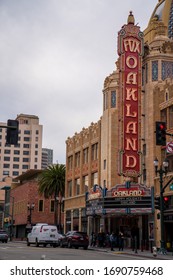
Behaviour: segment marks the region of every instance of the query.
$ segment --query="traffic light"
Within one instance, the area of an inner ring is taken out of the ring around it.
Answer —
[[[169,207],[169,198],[170,197],[166,196],[163,198],[164,204],[164,210],[168,209]]]
[[[18,128],[19,124],[17,120],[8,120],[7,123],[7,129],[6,142],[7,146],[8,144],[13,145],[17,145],[18,143]]]
[[[156,145],[165,146],[166,146],[166,123],[164,122],[156,122]]]
[[[155,197],[155,209],[159,209],[160,211],[160,197]]]

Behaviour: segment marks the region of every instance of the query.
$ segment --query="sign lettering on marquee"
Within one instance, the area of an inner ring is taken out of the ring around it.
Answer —
[[[119,114],[121,122],[120,127],[119,135],[121,135],[119,143],[120,159],[119,170],[119,174],[124,176],[131,177],[136,177],[141,175],[141,168],[140,163],[141,159],[140,134],[141,134],[140,130],[141,114],[140,110],[141,106],[141,81],[142,79],[141,72],[143,45],[143,37],[138,26],[137,26],[132,23],[127,23],[129,24],[123,26],[119,33],[118,40],[118,52],[120,56],[120,96],[119,105],[123,107]]]

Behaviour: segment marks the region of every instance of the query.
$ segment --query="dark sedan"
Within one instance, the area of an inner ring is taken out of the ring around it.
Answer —
[[[8,235],[6,231],[4,230],[0,230],[0,241],[3,242],[7,243],[8,241]]]
[[[77,249],[77,248],[82,247],[85,249],[87,249],[89,244],[89,240],[88,236],[85,232],[75,231],[68,231],[60,240],[60,247],[66,247],[71,248],[73,247]]]

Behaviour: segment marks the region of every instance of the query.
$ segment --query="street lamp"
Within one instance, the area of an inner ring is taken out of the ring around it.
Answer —
[[[164,237],[164,200],[163,195],[164,191],[163,182],[163,177],[164,173],[166,175],[168,171],[168,169],[169,163],[167,158],[163,161],[163,165],[159,167],[161,168],[159,170],[158,167],[159,163],[157,158],[156,157],[154,161],[155,171],[156,175],[159,174],[160,190],[160,228],[161,234],[160,247],[159,252],[162,254],[166,254],[165,244]]]
[[[64,197],[60,196],[61,197],[57,197],[57,199],[59,206],[59,226],[58,224],[59,228],[60,233],[62,233],[62,227],[61,220],[62,208],[64,201]]]
[[[32,225],[32,211],[34,210],[35,204],[33,203],[29,204],[31,203],[28,203],[27,206],[29,213],[27,221]]]

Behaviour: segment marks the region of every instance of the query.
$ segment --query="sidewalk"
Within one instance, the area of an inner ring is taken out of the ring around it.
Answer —
[[[163,260],[173,260],[173,252],[167,252],[167,254],[165,255],[157,253],[157,256],[153,256],[153,252],[152,254],[149,250],[141,251],[140,249],[136,251],[136,252],[131,249],[127,248],[126,247],[123,251],[119,251],[116,247],[112,252],[110,248],[105,248],[93,247],[89,246],[88,249],[91,250],[100,251],[115,254],[131,255],[140,257],[148,259]]]

